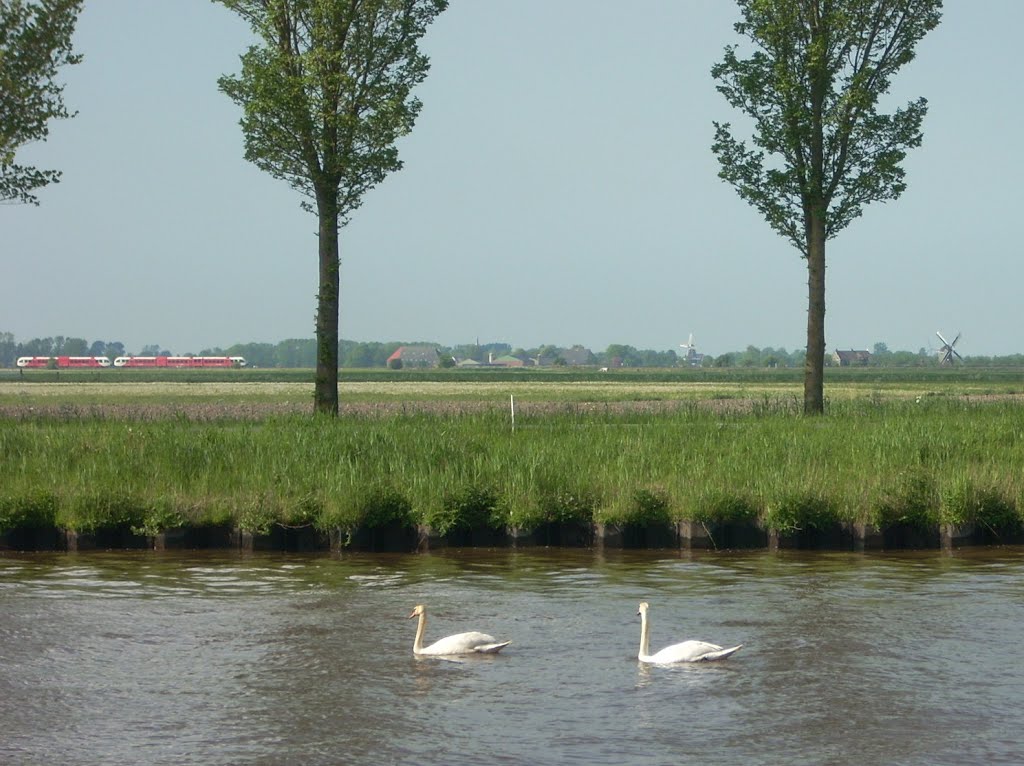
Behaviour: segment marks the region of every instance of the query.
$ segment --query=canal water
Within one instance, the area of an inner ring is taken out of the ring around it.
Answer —
[[[303,764],[702,764],[1024,764],[1024,549],[986,548],[953,553],[702,553],[565,550],[455,551],[425,555],[264,555],[168,553],[0,554],[0,764]],[[428,605],[427,642],[449,633],[478,629],[513,642],[499,655],[460,662],[412,657],[415,621],[406,618],[416,603]],[[637,663],[640,599],[651,602],[652,650],[691,637],[745,648],[722,664],[651,668]]]

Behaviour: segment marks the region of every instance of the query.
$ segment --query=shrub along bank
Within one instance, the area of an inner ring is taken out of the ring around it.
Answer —
[[[125,528],[145,537],[181,527],[228,526],[262,535],[279,526],[338,531],[348,540],[369,529],[427,527],[440,536],[475,530],[534,530],[549,524],[655,527],[690,520],[709,525],[750,522],[783,535],[853,524],[929,528],[939,524],[972,525],[991,530],[1018,530],[1021,523],[1024,426],[1018,407],[1008,403],[965,404],[946,400],[836,405],[825,418],[802,418],[767,406],[745,414],[688,410],[658,414],[600,412],[518,417],[513,430],[507,416],[497,413],[328,419],[295,416],[196,423],[184,418],[153,421],[128,421],[93,418],[6,420],[0,429],[0,531],[51,527],[83,533]]]

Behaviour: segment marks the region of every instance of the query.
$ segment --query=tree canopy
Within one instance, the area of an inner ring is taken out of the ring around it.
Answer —
[[[889,114],[879,112],[879,99],[889,91],[893,75],[914,58],[916,44],[940,21],[942,0],[737,0],[742,20],[735,25],[736,32],[754,44],[750,56],[742,59],[737,46],[730,46],[712,72],[725,99],[748,118],[753,128],[752,148],[734,136],[731,124],[715,122],[714,152],[720,162],[720,177],[732,184],[743,199],[758,209],[772,228],[789,240],[808,262],[808,331],[805,384],[805,413],[823,412],[825,243],[861,214],[864,204],[898,198],[906,186],[902,164],[908,150],[922,143],[921,127],[927,105],[922,97]]]
[[[17,163],[17,151],[26,144],[47,140],[50,120],[71,117],[63,102],[63,85],[55,80],[61,66],[78,64],[82,57],[72,52],[72,37],[83,0],[0,0],[0,201],[39,204],[35,191],[60,179],[61,171],[40,169]]]

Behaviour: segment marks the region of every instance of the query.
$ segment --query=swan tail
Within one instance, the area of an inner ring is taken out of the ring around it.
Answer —
[[[485,644],[475,647],[474,650],[477,653],[495,654],[505,647],[509,645],[512,641],[505,641],[489,644]]]
[[[700,661],[711,661],[722,660],[727,658],[742,648],[743,644],[736,646],[707,653],[700,658]]]

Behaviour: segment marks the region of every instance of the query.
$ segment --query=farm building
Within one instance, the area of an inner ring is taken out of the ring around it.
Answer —
[[[833,360],[837,365],[842,367],[849,366],[866,366],[870,363],[871,355],[869,351],[865,350],[841,350],[837,349],[832,356]]]
[[[387,360],[387,367],[392,368],[400,365],[402,368],[417,367],[437,367],[440,363],[437,347],[428,345],[418,345],[414,346],[400,346]]]
[[[565,362],[569,366],[582,366],[593,365],[595,362],[594,354],[587,348],[580,346],[573,346],[572,348],[564,349],[559,355]]]
[[[524,360],[512,355],[504,355],[496,356],[492,354],[489,354],[488,363],[489,366],[511,367],[521,367],[525,366]]]

